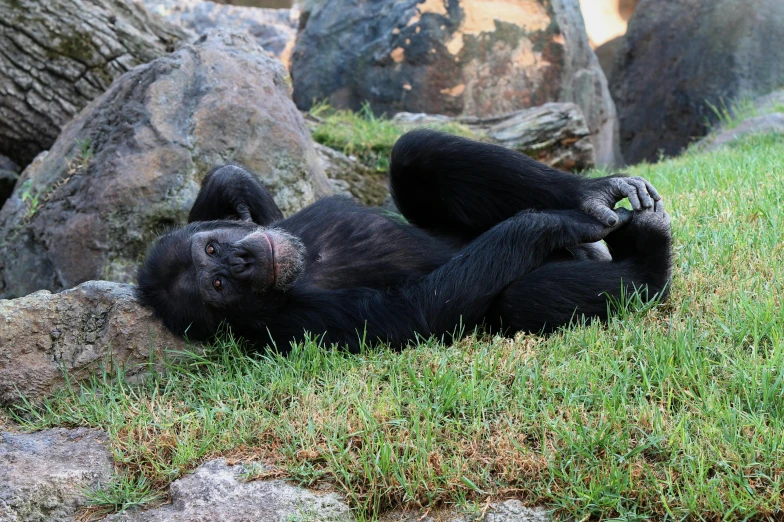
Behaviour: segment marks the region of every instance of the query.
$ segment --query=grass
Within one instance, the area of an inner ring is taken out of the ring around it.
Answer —
[[[309,113],[320,122],[312,131],[313,138],[316,142],[355,157],[369,167],[381,172],[387,172],[389,165],[389,155],[396,140],[405,132],[411,129],[411,125],[395,122],[386,118],[375,116],[366,103],[360,111],[337,110],[324,103],[313,106]],[[429,125],[428,127],[458,135],[477,138],[479,137],[466,126],[455,122]]]
[[[76,392],[63,392],[35,407],[28,405],[8,413],[29,430],[71,425],[107,429],[113,454],[125,477],[123,486],[108,490],[104,504],[116,508],[164,488],[203,461],[220,456],[241,462],[261,461],[301,484],[328,483],[345,495],[360,519],[372,519],[393,506],[455,505],[474,512],[488,499],[518,498],[528,505],[545,505],[559,518],[635,520],[780,520],[784,513],[784,233],[784,136],[754,136],[711,155],[690,152],[682,157],[631,169],[629,173],[648,177],[664,195],[673,218],[675,267],[671,299],[666,304],[648,307],[626,306],[605,325],[576,325],[546,338],[521,335],[514,339],[472,337],[452,346],[429,340],[399,353],[376,347],[354,356],[306,343],[284,358],[274,353],[249,357],[229,335],[216,342],[204,355],[189,354],[164,374],[151,375],[145,383],[131,384],[122,376],[98,375]]]

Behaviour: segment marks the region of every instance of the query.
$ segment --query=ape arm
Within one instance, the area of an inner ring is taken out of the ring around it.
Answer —
[[[266,226],[284,218],[271,195],[252,174],[237,165],[225,165],[211,170],[202,181],[202,186],[189,214],[188,222],[227,219],[238,219]]]
[[[605,227],[595,219],[579,211],[554,211],[545,213],[522,213],[496,226],[463,249],[450,261],[422,279],[385,291],[363,288],[328,291],[317,289],[294,289],[289,304],[281,309],[279,314],[268,322],[271,333],[279,348],[284,348],[292,338],[301,339],[305,329],[317,335],[324,333],[324,342],[346,345],[352,350],[358,349],[363,332],[371,342],[378,339],[399,347],[418,336],[426,337],[453,333],[460,324],[470,329],[481,323],[493,301],[507,285],[540,266],[551,252],[574,244],[601,240],[606,234],[631,220],[631,213],[619,210],[616,227]]]

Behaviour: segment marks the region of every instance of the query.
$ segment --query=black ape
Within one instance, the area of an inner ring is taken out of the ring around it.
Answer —
[[[251,174],[234,165],[215,168],[205,179],[186,226],[164,236],[154,244],[138,274],[137,294],[173,331],[197,340],[210,336],[223,321],[249,340],[285,349],[307,331],[356,351],[363,337],[400,346],[416,338],[455,333],[460,325],[468,332],[481,325],[505,331],[550,331],[568,323],[576,314],[605,319],[608,297],[635,289],[647,289],[648,295],[664,294],[670,276],[671,246],[669,219],[654,188],[640,178],[612,177],[590,179],[560,172],[505,148],[421,129],[402,136],[391,153],[390,182],[395,201],[409,223],[376,209],[364,208],[343,197],[324,198],[285,220],[271,198]],[[628,196],[635,211],[612,210],[617,202]]]

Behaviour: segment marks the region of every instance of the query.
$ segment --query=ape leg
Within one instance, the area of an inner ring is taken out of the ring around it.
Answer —
[[[203,179],[201,189],[190,211],[188,222],[228,219],[238,219],[266,226],[284,218],[271,195],[251,173],[241,167],[234,165],[225,165],[212,169]]]
[[[549,210],[583,210],[609,226],[616,217],[611,208],[623,198],[629,197],[633,209],[652,208],[654,200],[660,199],[654,188],[640,178],[609,177],[593,179],[562,172],[535,161],[520,153],[492,144],[479,142],[426,129],[408,132],[398,140],[391,154],[390,171],[391,190],[398,208],[411,223],[437,234],[452,236],[469,241],[501,222],[526,209]]]
[[[573,318],[581,316],[606,320],[609,299],[618,300],[624,292],[627,296],[638,289],[644,298],[666,297],[671,267],[671,241],[669,218],[660,202],[655,211],[644,211],[635,213],[630,224],[611,234],[605,239],[614,257],[614,262],[572,261],[548,263],[513,282],[500,295],[488,314],[488,323],[495,329],[508,331],[549,332],[569,323]]]

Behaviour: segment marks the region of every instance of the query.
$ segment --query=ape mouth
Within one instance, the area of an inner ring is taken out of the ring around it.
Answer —
[[[277,286],[280,270],[276,258],[276,243],[273,238],[269,234],[265,232],[264,235],[267,240],[269,244],[270,250],[272,273],[272,281],[271,285],[273,288]]]

